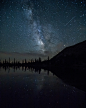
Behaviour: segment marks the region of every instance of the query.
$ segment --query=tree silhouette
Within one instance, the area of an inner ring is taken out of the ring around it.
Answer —
[[[15,57],[14,59],[14,65],[15,63]]]
[[[49,55],[48,57],[48,62],[49,60]]]
[[[10,63],[10,57],[9,59],[9,65]]]

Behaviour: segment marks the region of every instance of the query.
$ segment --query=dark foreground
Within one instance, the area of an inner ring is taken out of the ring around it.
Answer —
[[[11,69],[13,68],[8,68],[5,70],[1,68],[0,71],[0,108],[86,108],[86,92],[82,90],[78,89],[75,87],[68,85],[62,80],[58,77],[52,73],[48,70],[45,71],[41,69],[42,70],[37,70],[37,68],[35,69],[26,67],[19,67],[21,68],[17,68]],[[56,73],[58,73],[57,71]]]
[[[38,71],[40,73],[43,68],[44,70],[49,72],[50,71],[55,75],[60,78],[66,83],[77,88],[82,90],[86,92],[86,76],[85,71],[86,73],[86,67],[84,66],[79,65],[81,66],[78,65],[74,66],[70,66],[66,67],[62,65],[63,66],[58,66],[50,65],[47,63],[43,64],[45,63],[41,64],[36,64],[38,65],[34,64],[36,65],[32,64],[28,65],[29,64],[25,65],[26,64],[22,65],[18,65],[20,66],[15,65],[7,66],[5,65],[4,67],[4,65],[0,67],[1,69],[2,67],[5,71],[11,68],[15,71],[14,72],[18,69],[20,69],[20,68],[25,71],[28,69],[35,70],[33,71]]]

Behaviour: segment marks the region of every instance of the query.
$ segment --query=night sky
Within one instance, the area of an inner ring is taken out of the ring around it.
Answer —
[[[26,54],[35,56],[36,55],[49,56],[53,55],[53,56],[59,52],[66,47],[69,46],[73,45],[82,41],[86,40],[86,0],[0,0],[0,53],[4,53],[5,55],[11,53]]]

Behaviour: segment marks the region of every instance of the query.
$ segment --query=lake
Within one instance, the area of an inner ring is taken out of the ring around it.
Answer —
[[[78,89],[72,86],[65,84],[61,79],[54,75],[53,74],[53,73],[49,71],[50,72],[41,69],[41,71],[37,72],[36,70],[32,69],[26,69],[22,68],[16,69],[15,70],[11,68],[10,69],[6,69],[0,68],[0,108],[86,108],[86,92]]]

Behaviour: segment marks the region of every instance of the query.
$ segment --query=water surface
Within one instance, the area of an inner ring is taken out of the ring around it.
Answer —
[[[72,86],[70,86],[66,84],[60,79],[57,76],[53,75],[53,73],[42,70],[40,71],[42,72],[36,72],[33,70],[27,70],[25,71],[21,69],[21,68],[14,71],[12,68],[5,70],[1,68],[0,71],[0,106],[1,104],[0,108],[35,108],[86,108],[86,93],[83,91],[76,88]]]

